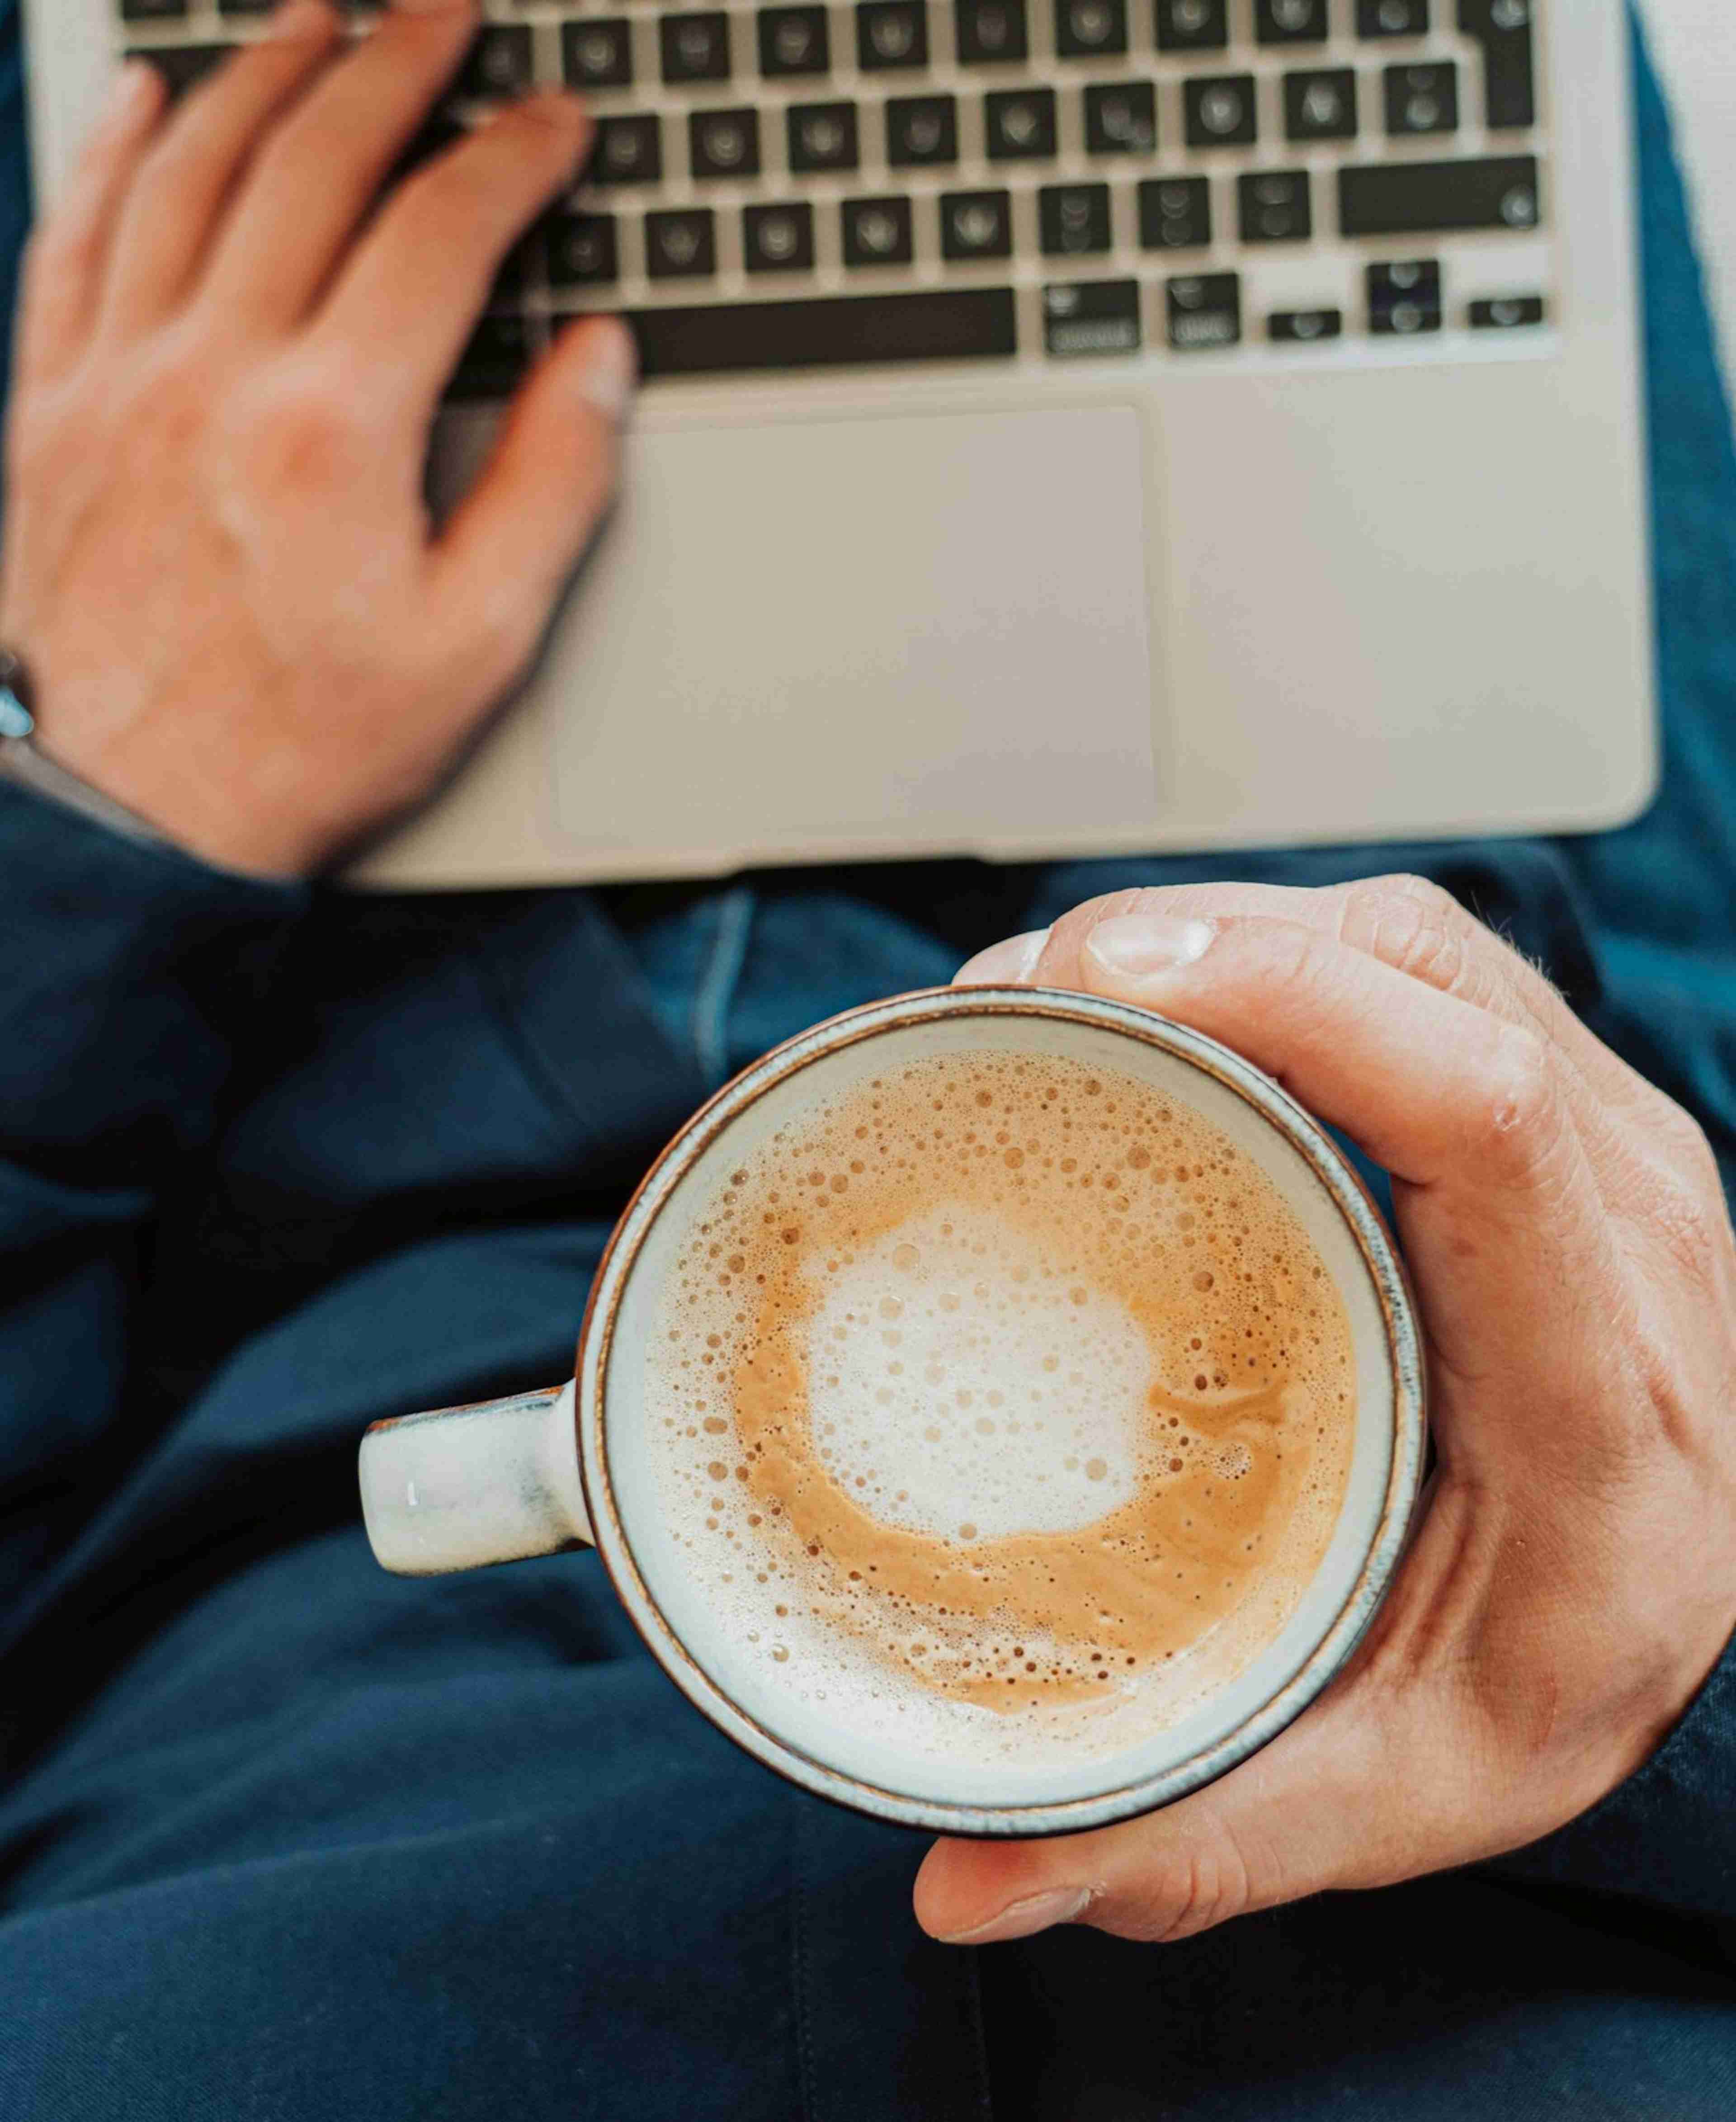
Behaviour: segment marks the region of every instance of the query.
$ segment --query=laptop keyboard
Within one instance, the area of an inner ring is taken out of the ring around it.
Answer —
[[[661,7],[648,0],[494,0],[448,107],[418,146],[428,153],[502,98],[562,81],[583,91],[597,116],[597,144],[581,185],[519,247],[453,384],[458,396],[503,395],[565,314],[606,306],[629,316],[648,377],[957,362],[1044,364],[1144,358],[1294,364],[1407,339],[1406,358],[1462,357],[1468,343],[1535,342],[1553,309],[1538,0],[850,0],[840,4]],[[116,0],[122,42],[158,63],[177,90],[196,82],[267,10],[268,0]],[[379,10],[351,0],[359,30]]]

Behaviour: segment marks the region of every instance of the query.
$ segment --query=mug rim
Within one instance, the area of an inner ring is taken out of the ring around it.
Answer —
[[[1139,1007],[1065,989],[985,985],[920,989],[858,1007],[821,1021],[769,1050],[700,1105],[652,1162],[614,1227],[593,1277],[577,1345],[573,1416],[580,1482],[597,1553],[615,1594],[653,1657],[698,1710],[747,1752],[792,1783],[851,1810],[892,1822],[966,1836],[1032,1838],[1093,1830],[1154,1810],[1214,1781],[1278,1736],[1346,1665],[1380,1605],[1406,1546],[1421,1486],[1426,1435],[1426,1380],[1413,1294],[1381,1213],[1361,1178],[1317,1121],[1278,1081],[1217,1040]],[[607,1374],[619,1312],[634,1267],[652,1230],[700,1156],[739,1115],[821,1061],[878,1035],[946,1017],[976,1016],[1069,1021],[1127,1036],[1193,1065],[1246,1101],[1298,1152],[1348,1227],[1382,1313],[1392,1394],[1392,1452],[1385,1493],[1344,1600],[1299,1665],[1230,1731],[1168,1767],[1096,1795],[1029,1804],[982,1805],[910,1797],[831,1764],[778,1736],[735,1701],[687,1648],[645,1583],[615,1501],[606,1450]]]

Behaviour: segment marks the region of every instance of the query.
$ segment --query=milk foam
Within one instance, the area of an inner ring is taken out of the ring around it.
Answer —
[[[1282,1627],[1326,1550],[1347,1477],[1355,1414],[1355,1364],[1342,1300],[1276,1187],[1212,1124],[1128,1077],[1058,1060],[964,1054],[918,1063],[794,1120],[714,1190],[665,1292],[646,1381],[662,1443],[657,1480],[671,1531],[727,1632],[786,1690],[847,1727],[948,1760],[1060,1759],[1121,1750],[1179,1719],[1230,1680]]]
[[[805,1336],[809,1373],[822,1405],[813,1427],[817,1456],[828,1471],[884,1523],[969,1540],[1083,1527],[1131,1499],[1135,1487],[1150,1362],[1144,1332],[1116,1299],[1083,1283],[1083,1263],[1058,1262],[1027,1233],[998,1222],[965,1203],[944,1202],[878,1238],[828,1279],[823,1301]]]

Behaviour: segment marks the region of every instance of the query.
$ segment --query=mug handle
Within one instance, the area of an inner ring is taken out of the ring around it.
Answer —
[[[594,1545],[578,1476],[573,1414],[574,1385],[377,1421],[368,1428],[359,1450],[359,1476],[365,1525],[375,1558],[388,1572],[428,1577]]]

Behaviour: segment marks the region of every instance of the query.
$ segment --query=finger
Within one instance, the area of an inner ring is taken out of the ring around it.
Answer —
[[[283,328],[300,317],[329,280],[355,227],[371,208],[382,185],[468,48],[475,26],[475,0],[402,0],[371,36],[327,73],[261,151],[223,233],[207,283],[208,296],[218,313]]]
[[[1450,1769],[1423,1748],[1411,1761],[1397,1750],[1392,1723],[1355,1705],[1343,1709],[1322,1704],[1219,1782],[1162,1811],[1107,1830],[1027,1843],[941,1839],[929,1851],[913,1893],[917,1920],[929,1934],[949,1943],[988,1944],[1032,1935],[1059,1923],[1080,1922],[1126,1938],[1173,1942],[1238,1916],[1326,1890],[1387,1883],[1454,1860],[1461,1807],[1455,1794],[1419,1790],[1418,1781]]]
[[[315,327],[315,336],[341,348],[353,372],[391,378],[411,407],[430,414],[466,344],[506,255],[541,204],[569,180],[589,141],[591,123],[576,100],[559,93],[532,96],[504,111],[408,180],[385,208],[341,274]]]
[[[1302,923],[1256,914],[1191,916],[1135,905],[1131,913],[1102,915],[1077,944],[1069,943],[1070,985],[1169,1015],[1232,1046],[1286,1085],[1313,1110],[1351,1135],[1397,1179],[1419,1187],[1528,1181],[1532,1166],[1559,1131],[1559,1084],[1537,1033],[1411,979],[1381,961]],[[1052,937],[1035,977],[1043,984],[1057,946]]]
[[[23,386],[63,372],[78,357],[96,315],[103,273],[124,203],[163,110],[165,91],[160,73],[146,62],[135,60],[122,67],[99,124],[83,148],[61,199],[28,247],[24,267],[16,348],[16,374]]]
[[[1513,946],[1467,912],[1444,889],[1419,876],[1389,875],[1317,889],[1233,882],[1128,890],[1080,905],[1044,933],[1042,950],[1022,978],[1064,989],[1082,985],[1078,956],[1085,937],[1100,919],[1146,910],[1184,917],[1258,914],[1298,922],[1364,951],[1414,979],[1518,1023],[1528,1024],[1560,1045],[1593,1094],[1625,1104],[1651,1096],[1649,1087],[1579,1021],[1551,984]],[[958,981],[980,981],[985,952],[960,972]],[[1003,970],[990,977],[1019,979],[1019,975]]]
[[[632,339],[619,320],[600,316],[576,324],[557,342],[520,393],[482,476],[448,523],[432,558],[431,603],[452,641],[453,657],[480,659],[476,683],[485,705],[512,683],[533,655],[561,588],[600,521],[616,477],[620,429],[637,372]]]
[[[121,217],[102,314],[101,329],[116,334],[137,330],[164,315],[183,296],[208,246],[212,231],[240,171],[274,115],[302,89],[328,55],[338,31],[338,20],[322,0],[287,0],[272,19],[264,38],[248,46],[186,97],[138,173]]]

